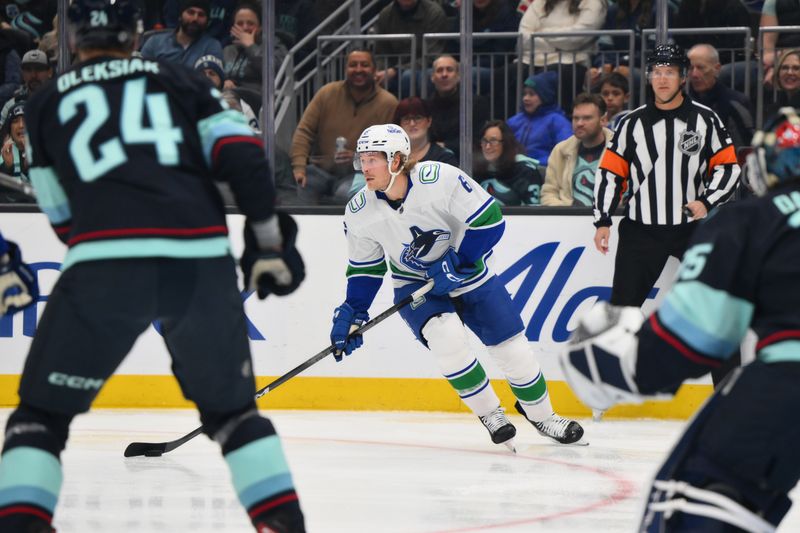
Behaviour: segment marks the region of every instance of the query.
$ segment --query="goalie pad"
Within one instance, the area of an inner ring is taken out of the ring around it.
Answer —
[[[593,409],[605,410],[618,403],[642,403],[645,398],[639,391],[635,381],[638,345],[636,334],[642,325],[644,317],[639,308],[610,306],[607,302],[600,302],[582,317],[566,348],[560,353],[559,362],[566,379],[573,391],[583,403]]]
[[[675,529],[698,531],[724,531],[731,530],[721,524],[726,524],[738,530],[754,533],[773,533],[777,530],[774,525],[721,492],[695,487],[686,482],[673,480],[655,480],[653,486],[656,495],[648,502],[643,530],[649,532],[657,532],[664,531],[668,528],[667,524],[674,515],[681,515],[682,523]]]

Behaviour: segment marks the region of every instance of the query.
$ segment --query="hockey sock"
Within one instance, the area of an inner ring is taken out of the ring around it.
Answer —
[[[226,439],[222,447],[223,455],[230,469],[235,490],[239,499],[256,527],[282,533],[301,533],[305,531],[303,517],[288,465],[285,458],[278,435],[270,421],[254,413],[240,422]]]
[[[65,444],[71,416],[52,414],[22,404],[9,418],[6,430],[4,448],[0,461],[0,531],[49,531],[63,479],[59,455]]]
[[[499,399],[496,395],[482,366],[476,358],[464,368],[451,374],[445,375],[451,385],[456,391],[461,399],[475,414],[482,416],[493,411],[500,405]]]
[[[482,366],[471,353],[466,331],[460,320],[455,313],[445,313],[431,318],[422,329],[422,333],[434,355],[441,372],[465,404],[478,416],[484,416],[495,410],[501,403],[496,395]]]
[[[508,382],[513,393],[525,412],[526,417],[530,420],[535,421],[542,421],[546,419],[554,412],[550,400],[546,382],[542,373],[540,371],[533,379],[523,383],[515,383],[510,380]]]
[[[491,355],[504,373],[512,391],[522,407],[527,418],[532,421],[542,421],[548,418],[553,412],[546,382],[535,357],[526,338],[522,333],[500,344],[488,348]]]

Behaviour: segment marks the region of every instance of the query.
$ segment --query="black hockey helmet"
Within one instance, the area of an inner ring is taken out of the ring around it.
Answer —
[[[648,74],[652,71],[653,67],[662,65],[679,66],[681,77],[686,77],[690,62],[685,52],[680,46],[673,44],[663,44],[656,46],[652,52],[647,56],[646,65]]]
[[[747,166],[744,178],[746,186],[757,195],[763,195],[769,189],[781,183],[792,180],[800,179],[800,118],[796,109],[791,107],[783,107],[778,112],[761,130],[756,132],[752,140],[753,152],[747,156]]]
[[[133,43],[138,30],[141,16],[139,7],[134,0],[73,0],[68,10],[68,18],[74,46],[79,49],[98,48],[127,48]]]

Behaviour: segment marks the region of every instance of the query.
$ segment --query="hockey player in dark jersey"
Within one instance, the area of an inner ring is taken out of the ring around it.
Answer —
[[[197,405],[205,433],[219,443],[238,496],[258,532],[304,532],[304,519],[278,436],[269,420],[260,416],[254,400],[255,386],[243,307],[228,242],[224,206],[214,180],[227,181],[246,220],[245,251],[241,264],[247,286],[261,297],[291,293],[304,278],[303,262],[293,245],[297,227],[290,217],[274,213],[274,192],[260,139],[254,137],[243,116],[228,109],[201,75],[179,66],[131,57],[139,15],[134,0],[75,0],[68,9],[70,38],[79,62],[39,91],[27,104],[30,174],[40,207],[68,248],[61,275],[51,293],[27,359],[19,388],[20,404],[8,419],[0,469],[0,532],[49,532],[62,481],[60,458],[73,416],[88,410],[102,386],[120,364],[140,334],[158,319],[182,393]]]
[[[10,241],[6,241],[0,232],[0,317],[12,314],[36,302],[38,295],[38,286],[35,274],[31,270],[29,266],[23,262],[21,252],[18,246]]]
[[[677,282],[659,309],[644,322],[638,308],[597,305],[582,318],[560,361],[570,385],[584,403],[599,410],[621,402],[640,402],[648,397],[671,396],[686,378],[700,377],[729,359],[750,327],[758,334],[757,361],[732,371],[690,423],[655,477],[639,532],[773,532],[792,505],[787,495],[800,479],[800,425],[796,424],[800,401],[800,185],[800,118],[794,109],[786,108],[753,139],[755,150],[748,163],[747,181],[760,197],[726,206],[697,228],[682,263]]]

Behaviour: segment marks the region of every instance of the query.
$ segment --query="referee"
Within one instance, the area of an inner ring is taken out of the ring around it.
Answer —
[[[642,306],[670,256],[681,259],[697,220],[705,217],[712,208],[728,200],[734,192],[740,173],[733,144],[719,117],[710,109],[693,101],[681,91],[690,61],[679,46],[659,44],[647,59],[647,77],[655,99],[628,114],[620,123],[600,163],[595,177],[594,202],[595,247],[605,255],[609,246],[611,217],[623,197],[627,197],[624,216],[619,226],[619,243],[615,263],[611,303],[620,306]]]

